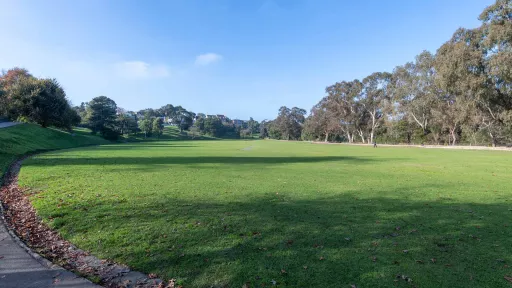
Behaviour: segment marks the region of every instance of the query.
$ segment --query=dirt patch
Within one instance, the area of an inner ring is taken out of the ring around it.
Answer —
[[[165,288],[176,288],[174,279],[166,283],[154,275],[149,275],[130,270],[127,266],[115,263],[109,260],[103,260],[91,255],[87,252],[80,249],[64,239],[55,231],[42,222],[23,190],[17,184],[18,175],[23,160],[29,157],[27,156],[12,164],[5,175],[4,184],[0,189],[0,197],[7,225],[25,244],[35,251],[54,263],[58,264],[67,269],[91,279],[100,279],[99,283],[106,287],[129,287],[146,288],[152,287]]]

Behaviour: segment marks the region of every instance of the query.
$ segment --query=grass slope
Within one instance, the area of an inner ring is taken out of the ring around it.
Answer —
[[[159,137],[149,137],[145,138],[143,133],[139,132],[138,134],[134,135],[125,136],[124,140],[128,142],[147,141],[176,141],[181,140],[179,141],[186,140],[219,140],[221,139],[205,135],[195,134],[189,131],[184,131],[180,132],[179,128],[175,126],[165,126],[162,135]]]
[[[510,175],[512,154],[504,152],[403,148],[383,148],[270,141],[170,141],[101,146],[45,153],[27,161],[21,171],[20,184],[41,192],[31,197],[39,214],[66,238],[101,257],[114,259],[146,272],[169,278],[177,278],[184,287],[240,287],[250,281],[250,287],[272,286],[274,280],[277,287],[406,287],[511,287],[503,276],[512,274],[512,200]]]
[[[109,142],[98,137],[87,134],[84,130],[77,130],[75,137],[69,133],[49,128],[45,129],[36,124],[23,124],[19,125],[0,129],[0,179],[12,161],[21,156],[28,153],[44,150],[69,148],[87,145],[100,144],[105,144]]]

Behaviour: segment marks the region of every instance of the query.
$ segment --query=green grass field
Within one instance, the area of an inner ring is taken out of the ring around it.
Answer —
[[[503,276],[512,274],[512,154],[506,152],[403,148],[380,148],[255,140],[251,141],[167,141],[97,146],[45,153],[25,162],[20,175],[20,184],[36,193],[31,198],[40,216],[70,241],[102,258],[113,259],[139,270],[168,279],[175,278],[185,287],[240,287],[249,282],[248,287],[274,286],[283,287],[447,287],[511,287]]]
[[[32,153],[47,150],[61,149],[98,144],[105,144],[110,142],[93,135],[82,129],[78,129],[74,131],[75,135],[51,128],[42,128],[38,125],[32,124],[24,124],[0,129],[0,180],[5,171],[12,162],[19,157],[28,153]]]

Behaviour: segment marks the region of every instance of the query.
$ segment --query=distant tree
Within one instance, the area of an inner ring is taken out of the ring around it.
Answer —
[[[259,125],[258,121],[255,121],[251,116],[248,122],[247,120],[247,129],[249,129],[250,133],[251,137],[253,133],[258,133],[259,131]]]
[[[259,128],[260,138],[264,139],[269,137],[268,130],[268,121],[265,121],[265,120],[260,123]]]
[[[43,127],[54,126],[71,129],[70,128],[72,124],[76,124],[76,120],[79,119],[73,112],[69,111],[71,108],[64,91],[56,79],[43,79],[37,81],[37,91],[30,100],[30,109],[29,118]]]
[[[79,121],[79,116],[68,110],[72,110],[64,91],[58,82],[54,79],[39,79],[31,77],[21,77],[12,83],[8,91],[9,95],[7,115],[13,119],[22,118],[28,121],[37,123],[44,127],[52,126],[69,129]]]
[[[216,137],[220,137],[224,135],[225,131],[224,130],[224,126],[219,118],[215,117],[211,118],[209,118],[205,119],[204,124],[204,132],[209,135]]]
[[[83,102],[78,106],[73,107],[73,108],[81,118],[81,123],[79,124],[87,125],[88,114],[87,113],[87,103]]]
[[[144,133],[144,137],[146,138],[151,136],[152,128],[152,120],[150,119],[144,119],[140,121],[139,122],[139,129]]]
[[[159,117],[155,118],[154,118],[152,122],[152,134],[157,136],[159,138],[163,133],[164,126],[163,123],[163,119]]]
[[[250,129],[241,129],[239,133],[241,138],[248,138],[252,137],[252,130]]]
[[[137,120],[134,112],[124,112],[124,113],[118,114],[117,117],[117,126],[119,130],[120,134],[129,134],[136,133],[138,128]]]
[[[113,132],[110,132],[116,130],[116,124],[117,114],[116,116],[117,107],[116,103],[111,99],[105,96],[100,96],[95,98],[94,98],[89,102],[87,106],[88,110],[88,127],[95,133],[101,133],[103,136],[108,130],[108,134]]]
[[[180,106],[177,106],[173,108],[175,108],[175,112],[173,118],[173,124],[177,125],[180,129],[180,132],[183,132],[183,130],[187,130],[193,125],[194,119],[197,116],[192,112],[188,111],[184,108]]]
[[[73,126],[78,126],[81,122],[81,118],[79,114],[73,108],[72,109],[70,104],[69,103],[63,114],[59,117],[58,121],[59,123],[54,126],[58,127],[63,128],[71,132]]]
[[[192,139],[194,139],[199,136],[200,136],[200,132],[201,133],[198,127],[196,126],[194,126],[189,129],[189,134],[191,135]]]
[[[206,118],[200,117],[196,120],[195,125],[197,127],[200,132],[204,133],[205,131],[205,122]]]
[[[272,130],[271,137],[279,134],[281,139],[290,140],[296,140],[300,139],[303,125],[305,121],[305,117],[306,111],[300,108],[294,107],[291,109],[283,105],[279,110],[278,117],[273,121]]]
[[[0,73],[0,86],[2,97],[0,97],[0,114],[4,114],[15,121],[18,117],[23,117],[28,120],[27,116],[30,112],[29,103],[31,101],[31,97],[37,93],[38,87],[38,80],[30,74],[26,69],[16,67]]]
[[[363,89],[358,101],[363,108],[365,113],[369,116],[366,118],[369,122],[365,123],[368,128],[369,137],[367,139],[369,143],[373,143],[376,130],[380,126],[383,121],[384,110],[391,99],[391,92],[389,91],[391,79],[391,74],[386,72],[376,72],[363,79]]]
[[[171,118],[174,116],[175,112],[175,108],[173,105],[169,104],[165,105],[158,109],[158,113],[156,114],[160,114],[158,116],[167,118]],[[157,115],[152,115],[155,116]]]
[[[2,83],[3,88],[7,90],[9,89],[19,81],[24,78],[35,78],[27,69],[16,67],[13,68],[6,71],[2,71],[0,74],[0,83]]]
[[[365,128],[363,120],[365,116],[364,110],[358,102],[358,98],[362,92],[363,84],[358,80],[348,82],[346,81],[339,82],[326,88],[327,95],[322,103],[322,107],[327,110],[335,122],[331,124],[332,129],[340,129],[346,136],[346,138],[351,144],[354,140],[355,134],[359,133],[364,143],[364,137],[363,133]]]
[[[393,100],[396,103],[399,110],[397,112],[405,114],[407,120],[421,127],[425,135],[429,133],[429,125],[432,124],[432,108],[436,102],[439,89],[435,84],[435,79],[436,75],[434,67],[435,56],[427,51],[423,51],[420,55],[416,56],[416,61],[408,63],[395,69],[392,76],[391,92]]]

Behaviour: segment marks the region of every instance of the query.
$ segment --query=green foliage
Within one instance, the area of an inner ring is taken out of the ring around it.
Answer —
[[[137,118],[135,113],[130,113],[126,112],[128,113],[120,113],[117,117],[117,126],[121,135],[129,134],[133,134],[137,132],[138,131],[138,127]]]
[[[512,137],[512,124],[509,120],[512,109],[512,75],[510,68],[512,61],[512,39],[511,0],[497,0],[496,3],[486,8],[480,17],[482,25],[474,29],[458,29],[450,39],[438,49],[436,55],[426,51],[418,55],[414,61],[395,68],[393,73],[373,73],[362,80],[344,81],[338,82],[326,88],[327,97],[322,98],[312,109],[301,138],[330,141],[343,138],[350,142],[370,143],[375,136],[381,141],[389,142],[404,141],[408,143],[429,142],[435,144],[451,144],[485,143],[494,145],[506,145]],[[270,136],[276,138],[291,139],[278,115]],[[403,119],[416,127],[408,127],[406,132]]]
[[[158,138],[162,135],[164,127],[163,122],[164,121],[160,118],[154,118],[152,122],[152,134],[157,136]]]
[[[21,119],[25,121],[37,123],[44,127],[53,126],[70,130],[72,126],[80,122],[80,118],[71,107],[64,91],[58,82],[54,79],[38,79],[29,74],[27,70],[18,68],[14,68],[0,75],[0,103],[2,107],[0,113],[8,116],[12,119]]]
[[[396,275],[407,275],[417,287],[510,287],[502,277],[508,273],[504,266],[509,261],[512,238],[510,205],[503,200],[510,198],[510,152],[407,148],[367,147],[343,145],[323,145],[295,142],[267,141],[225,141],[157,141],[111,145],[45,153],[25,162],[19,180],[22,187],[39,191],[30,198],[39,215],[49,224],[59,223],[58,232],[79,247],[105,259],[114,259],[133,268],[168,279],[175,278],[185,287],[239,287],[250,281],[251,287],[272,286],[271,280],[284,287],[413,287]],[[172,131],[180,133],[176,126]]]
[[[299,140],[301,136],[302,131],[305,120],[306,111],[303,109],[295,107],[291,108],[291,109],[283,105],[279,110],[278,117],[270,124],[269,135],[270,137],[275,139],[292,140]]]
[[[88,112],[88,126],[92,131],[94,133],[99,133],[103,136],[114,137],[113,134],[116,133],[117,123],[116,124],[117,114],[117,106],[115,102],[111,99],[105,96],[101,96],[94,98],[89,102],[87,106]]]
[[[214,118],[208,118],[204,120],[204,128],[203,132],[211,136],[218,137],[220,137],[224,135],[225,131],[224,132],[224,127],[220,119],[216,117],[212,117]]]
[[[152,133],[152,123],[153,125],[152,119],[148,119],[146,118],[140,121],[139,122],[139,129],[144,133],[144,137],[147,138],[147,137],[151,137]]]

